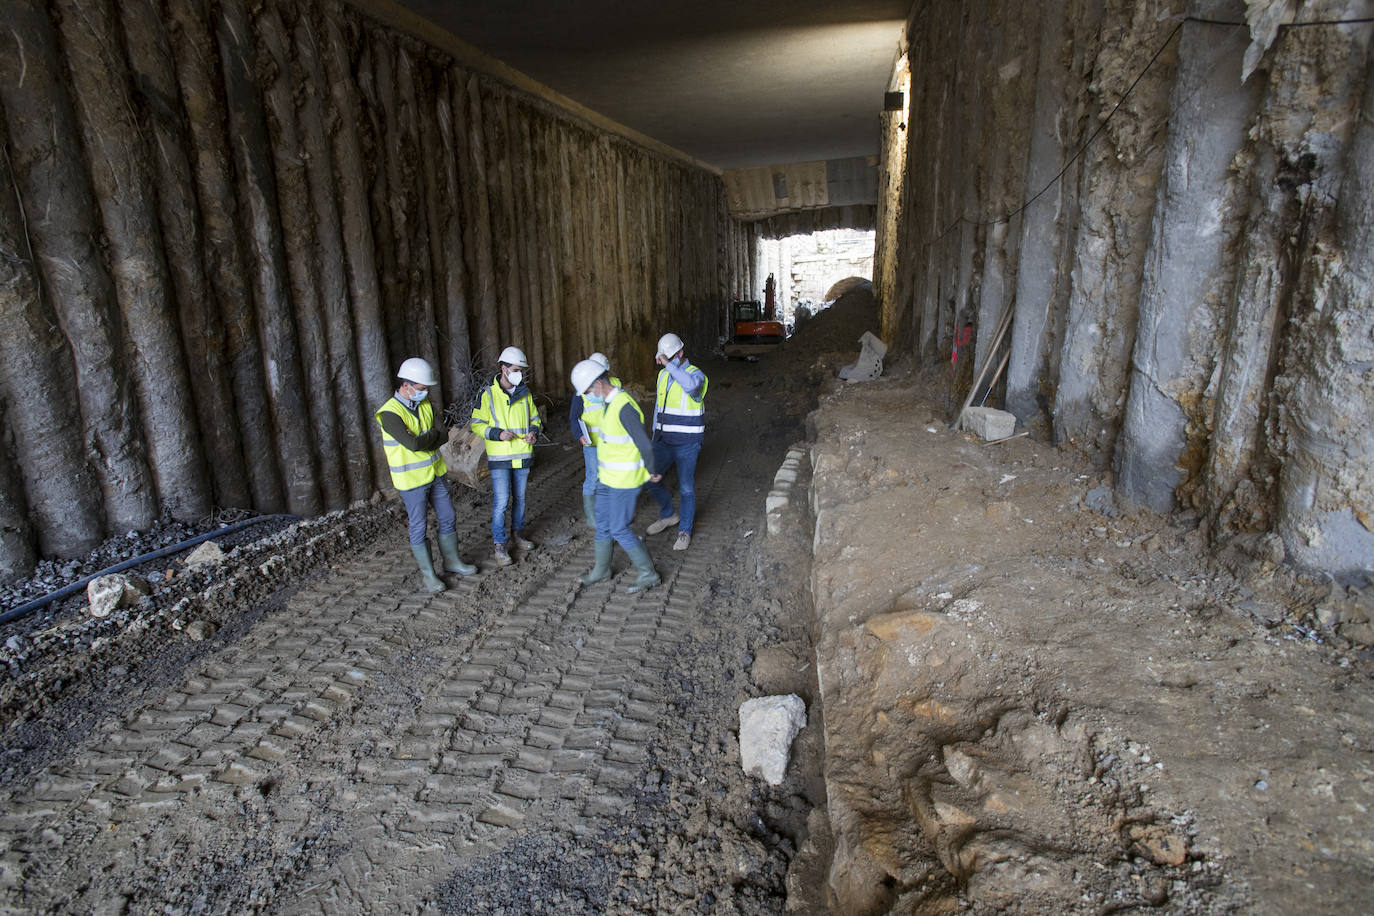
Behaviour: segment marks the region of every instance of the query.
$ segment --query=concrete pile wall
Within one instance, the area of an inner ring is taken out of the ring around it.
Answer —
[[[631,139],[549,99],[463,65],[446,50],[335,2],[226,0],[9,0],[0,45],[0,175],[0,577],[26,573],[39,556],[80,556],[107,535],[145,528],[161,515],[195,521],[220,505],[309,515],[346,505],[390,484],[370,414],[392,392],[394,368],[407,356],[423,355],[440,369],[442,404],[467,396],[473,367],[493,367],[499,347],[517,343],[533,359],[536,388],[562,396],[571,364],[597,348],[611,353],[622,376],[646,383],[656,336],[670,329],[701,345],[714,344],[729,298],[743,292],[755,232],[729,219],[719,176],[671,152]]]
[[[1156,509],[1195,508],[1216,539],[1238,532],[1278,531],[1293,561],[1348,576],[1374,567],[1374,206],[1374,98],[1370,40],[1374,2],[1347,0],[1301,4],[1301,25],[1292,23],[1294,5],[1201,0],[1141,4],[1124,0],[1054,0],[1032,5],[1002,0],[916,2],[892,88],[909,87],[906,110],[884,115],[884,177],[875,273],[886,341],[930,364],[949,362],[955,329],[970,321],[977,327],[977,361],[987,358],[1002,311],[1014,308],[1007,367],[990,399],[1112,469],[1120,496]]]

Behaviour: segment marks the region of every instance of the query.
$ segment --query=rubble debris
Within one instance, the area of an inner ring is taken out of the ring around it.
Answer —
[[[224,552],[215,541],[211,540],[203,543],[194,551],[185,558],[184,565],[189,568],[222,562],[225,557]]]
[[[117,573],[92,580],[87,586],[90,616],[105,618],[116,609],[131,605],[150,593],[150,585],[145,579],[134,575]]]

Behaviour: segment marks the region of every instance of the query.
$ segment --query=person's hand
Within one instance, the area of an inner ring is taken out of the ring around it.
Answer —
[[[656,354],[655,359],[656,364],[663,366],[667,366],[667,361],[665,357],[661,354]]]
[[[537,437],[537,432],[530,432],[522,437],[528,444],[533,445],[535,444]]]
[[[500,441],[508,441],[513,440],[517,435],[509,430],[502,430],[499,437]]]
[[[662,474],[652,474],[649,478],[650,482],[659,483],[662,479]]]
[[[583,436],[579,438],[581,443],[584,447],[588,447],[592,444],[587,436]]]

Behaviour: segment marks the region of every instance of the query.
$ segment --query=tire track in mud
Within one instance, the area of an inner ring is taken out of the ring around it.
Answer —
[[[576,581],[589,562],[585,549],[576,552],[538,589],[466,652],[454,652],[434,674],[388,762],[356,774],[383,799],[370,811],[357,810],[346,831],[361,840],[344,857],[302,881],[305,886],[286,913],[415,911],[430,903],[430,891],[449,873],[461,855],[498,844],[507,831],[539,815],[588,820],[624,812],[665,710],[662,682],[668,663],[654,650],[686,637],[711,571],[726,546],[726,513],[715,511],[702,520],[689,551],[675,554],[664,539],[653,556],[664,584],[634,596],[623,592],[634,570],[586,588]],[[730,506],[741,494],[716,492],[728,453],[715,449],[698,486],[699,502],[725,498]],[[637,517],[640,527],[653,515],[652,501]],[[383,865],[389,874],[383,883],[374,872]]]
[[[613,815],[624,809],[663,712],[661,647],[685,637],[710,572],[726,545],[728,513],[712,510],[751,496],[740,481],[719,491],[729,448],[721,441],[702,463],[698,492],[705,511],[688,552],[672,553],[665,538],[651,549],[664,585],[639,595],[624,594],[625,575],[583,589],[576,579],[589,563],[586,539],[539,549],[528,558],[554,566],[519,578],[484,570],[436,596],[414,591],[418,578],[404,543],[384,547],[294,594],[283,612],[264,619],[238,643],[198,667],[177,689],[103,731],[84,750],[8,793],[0,820],[0,912],[10,907],[101,911],[119,900],[146,903],[182,892],[166,865],[128,858],[159,833],[183,833],[188,855],[255,843],[232,817],[217,825],[215,811],[228,808],[267,813],[258,825],[282,852],[240,879],[242,899],[275,897],[274,906],[288,912],[389,912],[419,904],[465,851],[494,844],[534,814],[556,810],[565,820]],[[571,450],[531,483],[527,514],[532,523],[567,510],[582,473],[580,450]],[[489,503],[478,497],[477,510],[459,520],[460,545],[470,560],[475,544],[488,543]],[[412,698],[399,718],[386,698],[399,688]],[[120,860],[142,878],[121,880],[108,875]],[[349,730],[380,736],[359,743]],[[187,819],[207,822],[189,831]]]
[[[16,892],[71,892],[83,883],[62,876],[82,871],[100,852],[67,861],[59,851],[77,843],[101,846],[101,830],[126,825],[144,836],[166,825],[136,822],[177,817],[187,802],[233,801],[235,788],[269,792],[274,783],[273,770],[323,740],[321,728],[339,729],[355,706],[357,690],[394,665],[420,634],[444,620],[433,604],[475,617],[481,589],[501,588],[501,577],[486,573],[461,580],[438,596],[415,591],[418,575],[406,544],[397,542],[294,594],[284,612],[264,619],[239,643],[213,657],[164,697],[108,727],[73,759],[51,766],[4,796],[0,822],[0,913]],[[560,509],[561,492],[582,469],[579,450],[576,462],[564,456],[545,476],[550,485],[530,493],[526,511],[531,520]],[[478,498],[478,510],[459,520],[460,549],[488,541],[489,504]],[[59,895],[50,903],[84,909],[91,903]],[[128,846],[126,829],[113,845]]]

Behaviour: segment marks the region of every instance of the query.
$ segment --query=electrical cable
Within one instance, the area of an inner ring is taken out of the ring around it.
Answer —
[[[196,544],[260,523],[272,520],[298,521],[300,516],[283,514],[262,516],[241,521],[127,560],[94,573],[40,598],[34,599],[0,614],[0,626],[29,615],[54,601],[60,600],[78,592],[94,579],[130,568],[149,561],[174,554]]]

